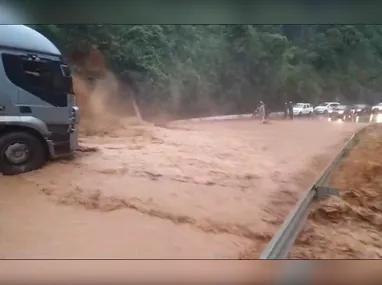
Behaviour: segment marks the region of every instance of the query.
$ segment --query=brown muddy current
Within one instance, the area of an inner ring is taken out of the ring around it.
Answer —
[[[132,123],[121,120],[112,124],[115,128],[105,132],[89,132],[81,138],[81,148],[74,160],[54,162],[37,171],[14,177],[0,176],[0,258],[219,258],[256,257],[295,203],[301,193],[307,188],[349,137],[360,125],[331,123],[317,120],[273,121],[263,125],[254,120],[246,120],[200,123],[172,123],[165,127]]]

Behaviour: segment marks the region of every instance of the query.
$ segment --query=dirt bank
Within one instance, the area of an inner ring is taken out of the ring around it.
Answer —
[[[369,129],[365,136],[345,160],[332,179],[331,186],[340,190],[341,198],[333,197],[320,203],[311,213],[308,223],[293,252],[293,258],[320,259],[366,259],[382,257],[382,237],[380,233],[382,222],[382,196],[381,192],[382,184],[382,179],[380,175],[382,170],[382,129],[379,125]]]

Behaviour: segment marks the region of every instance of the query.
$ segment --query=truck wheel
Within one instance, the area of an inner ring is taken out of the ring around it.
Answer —
[[[43,144],[38,138],[33,135],[26,132],[11,132],[0,136],[0,171],[5,175],[15,175],[35,170],[42,167],[46,161],[46,157]]]

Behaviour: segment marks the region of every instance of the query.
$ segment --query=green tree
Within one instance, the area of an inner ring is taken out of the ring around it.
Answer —
[[[139,87],[138,100],[141,105],[153,105],[170,109],[174,112],[192,115],[203,112],[212,112],[206,105],[231,113],[251,111],[259,100],[263,100],[272,109],[281,109],[285,100],[310,102],[315,104],[323,100],[341,100],[351,102],[375,103],[382,100],[382,80],[381,76],[382,58],[382,26],[377,25],[198,25],[36,25],[32,26],[48,37],[65,53],[76,51],[85,55],[92,47],[96,47],[102,52],[110,69],[122,78],[133,78],[135,85]]]

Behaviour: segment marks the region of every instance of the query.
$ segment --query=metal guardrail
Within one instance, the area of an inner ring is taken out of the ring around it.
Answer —
[[[187,122],[191,122],[210,121],[231,120],[242,119],[246,118],[250,118],[254,115],[251,113],[249,114],[242,114],[228,115],[216,116],[204,117],[194,118],[178,120],[171,121],[177,123]],[[283,115],[283,112],[272,112],[267,116],[271,118],[275,117],[278,117]]]
[[[336,157],[332,160],[321,174],[318,179],[303,196],[299,201],[296,206],[288,216],[279,230],[269,243],[261,254],[260,259],[288,259],[289,254],[309,215],[311,203],[324,198],[330,195],[339,195],[339,191],[336,189],[328,188],[327,185],[333,172],[343,160],[351,149],[359,142],[360,135],[364,133],[367,127],[365,126],[351,137]]]

